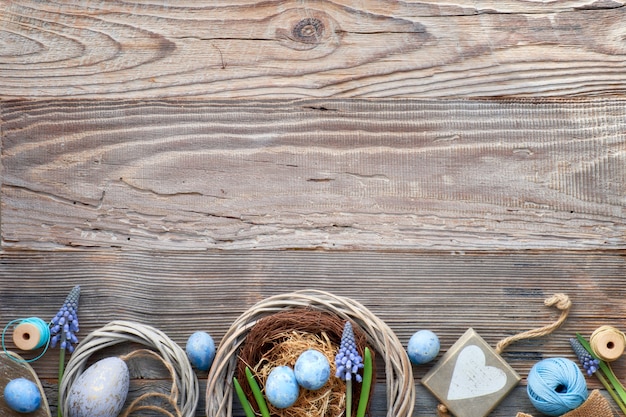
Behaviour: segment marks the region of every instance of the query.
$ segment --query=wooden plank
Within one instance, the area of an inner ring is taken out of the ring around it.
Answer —
[[[498,407],[491,413],[489,417],[515,417],[517,412],[522,411],[531,413],[536,417],[543,416],[536,412],[529,400],[526,391],[526,387],[520,385],[514,389]],[[439,403],[425,388],[418,384],[416,388],[417,398],[413,414],[414,417],[435,417],[437,407]],[[164,388],[167,384],[160,380],[132,380],[130,387],[127,401],[132,401],[145,393]],[[385,393],[385,383],[378,381],[374,389],[374,394],[371,399],[371,416],[385,416],[387,411]],[[53,416],[56,416],[57,398],[56,384],[49,384],[45,392],[48,398],[52,401],[50,406]],[[198,417],[206,417],[205,408],[206,400],[201,394],[196,415]],[[246,416],[236,400],[233,404],[233,417],[242,417]],[[165,415],[161,412],[152,412],[148,411],[141,412],[142,417],[160,417]],[[200,379],[200,393],[206,392],[206,379]],[[602,393],[611,401],[609,395],[603,390]]]
[[[626,101],[617,99],[398,101],[332,100],[280,102],[156,101],[14,101],[2,102],[2,245],[6,248],[35,249],[84,248],[165,249],[335,248],[396,249],[417,248],[455,250],[490,249],[618,249],[626,247]]]
[[[622,94],[626,89],[624,22],[626,11],[623,0],[575,0],[555,2],[520,1],[379,1],[252,1],[180,2],[170,6],[164,2],[55,2],[1,0],[0,33],[0,97],[131,98],[176,97],[233,98],[372,97],[446,97]]]
[[[290,251],[162,252],[85,251],[81,252],[28,252],[4,251],[0,256],[0,320],[4,323],[19,317],[39,316],[45,319],[52,317],[69,290],[76,284],[82,285],[79,315],[81,326],[79,338],[115,319],[130,320],[157,327],[182,346],[194,330],[206,330],[219,342],[232,322],[255,303],[269,296],[302,289],[321,289],[358,300],[388,324],[405,346],[413,332],[426,327],[440,336],[443,354],[471,326],[492,346],[505,337],[552,322],[558,317],[557,311],[543,306],[544,299],[557,292],[566,292],[574,304],[566,323],[550,336],[517,342],[505,349],[503,357],[523,378],[522,383],[491,415],[495,417],[514,416],[516,411],[533,412],[524,391],[525,378],[531,366],[542,358],[560,356],[575,359],[568,342],[576,331],[588,336],[597,327],[607,324],[626,329],[626,315],[624,277],[626,273],[626,257],[624,252],[581,253],[523,252],[468,253],[464,254],[413,252],[344,252]],[[58,358],[54,349],[32,365],[48,389],[53,405]],[[436,401],[419,382],[432,365],[413,367],[419,394],[414,415],[435,415]],[[377,410],[384,410],[384,376],[378,375]],[[133,392],[144,392],[152,374],[145,374],[146,381],[134,380]],[[614,362],[615,374],[626,375],[625,361]],[[588,383],[593,389],[600,386],[592,377]],[[200,380],[205,383],[206,373],[198,373]]]

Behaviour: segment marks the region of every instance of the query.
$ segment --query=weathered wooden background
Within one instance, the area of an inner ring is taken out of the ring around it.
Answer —
[[[116,318],[157,326],[182,345],[193,330],[208,330],[218,341],[238,315],[269,295],[309,288],[328,290],[360,301],[388,323],[404,344],[415,330],[426,327],[440,334],[443,351],[471,326],[493,345],[506,336],[553,321],[557,315],[542,304],[553,292],[567,292],[575,305],[566,324],[549,337],[513,344],[503,355],[524,379],[491,416],[514,416],[519,410],[539,416],[525,396],[525,378],[532,364],[548,356],[573,357],[568,340],[577,331],[587,335],[604,323],[626,329],[626,2],[609,0],[519,1],[251,1],[0,1],[0,93],[1,186],[0,317],[2,324],[19,317],[52,317],[73,285],[82,285],[80,337]],[[56,412],[56,349],[33,365],[46,386],[52,409]],[[435,416],[436,400],[419,383],[429,366],[413,368],[418,394],[414,416]],[[379,378],[373,415],[385,415],[384,378]],[[161,380],[152,374],[134,381],[131,398]],[[626,380],[626,366],[622,358],[614,365],[617,375]],[[204,397],[196,414],[204,415]],[[203,388],[207,373],[198,373]],[[592,377],[590,387],[601,387]]]

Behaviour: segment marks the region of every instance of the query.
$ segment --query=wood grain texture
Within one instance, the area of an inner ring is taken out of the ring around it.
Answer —
[[[169,249],[349,248],[372,249],[585,249],[626,247],[626,101],[619,99],[569,100],[425,101],[298,101],[290,102],[80,101],[6,102],[2,104],[2,243],[4,248],[36,249],[83,248]]]
[[[218,341],[241,312],[268,296],[312,287],[357,299],[388,323],[404,344],[421,327],[438,332],[444,351],[471,326],[493,346],[503,338],[554,320],[556,314],[543,306],[543,299],[556,292],[568,292],[575,305],[566,324],[549,337],[515,343],[503,355],[524,380],[490,416],[511,417],[521,410],[537,416],[525,393],[525,379],[531,365],[548,356],[574,357],[567,340],[577,331],[587,335],[604,323],[626,330],[626,288],[626,2],[619,0],[364,0],[76,1],[0,0],[0,322],[27,316],[52,317],[72,285],[81,284],[81,337],[114,319],[133,320],[158,327],[182,346],[193,330],[208,330]],[[51,351],[34,364],[55,413],[58,357]],[[168,383],[155,367],[146,365],[131,383],[130,399]],[[429,366],[414,367],[418,396],[414,416],[435,416],[436,399],[419,383]],[[386,414],[384,377],[380,373],[373,402],[373,416]],[[626,379],[626,362],[615,362],[617,377]],[[207,373],[198,373],[203,393]],[[205,399],[201,397],[197,415],[202,417]]]
[[[314,0],[189,2],[139,1],[81,2],[19,0],[0,0],[0,97],[51,98],[143,98],[166,97],[240,98],[363,97],[445,97],[575,95],[623,94],[626,90],[626,9],[622,0],[577,0],[553,2],[523,1],[381,1]]]
[[[70,289],[77,284],[81,285],[79,315],[81,326],[79,338],[115,319],[131,320],[159,328],[182,346],[194,330],[206,330],[219,342],[231,323],[251,306],[269,296],[304,289],[326,290],[359,301],[388,324],[405,346],[414,331],[425,328],[435,331],[440,337],[443,353],[471,326],[492,346],[505,337],[553,322],[559,312],[544,306],[543,301],[558,291],[567,293],[574,304],[566,322],[550,336],[517,342],[506,348],[502,356],[523,378],[522,384],[490,416],[511,417],[518,411],[534,412],[524,391],[525,379],[531,366],[543,358],[558,356],[574,359],[568,340],[577,332],[589,336],[594,329],[605,324],[626,328],[625,286],[626,258],[624,251],[611,252],[557,253],[508,252],[452,254],[447,253],[304,251],[148,252],[26,252],[6,251],[0,254],[0,320],[4,323],[19,317],[38,316],[45,319],[53,316]],[[33,365],[49,391],[51,405],[57,401],[54,395],[58,357],[51,351]],[[414,416],[435,416],[436,401],[422,386],[420,380],[431,366],[414,367],[418,396]],[[133,396],[145,391],[149,383],[165,384],[152,369],[133,382]],[[376,400],[377,410],[384,410],[384,374],[379,372]],[[625,361],[620,360],[614,363],[615,372],[621,379],[626,373]],[[197,374],[205,388],[206,372]],[[591,388],[600,387],[594,378],[588,380]]]

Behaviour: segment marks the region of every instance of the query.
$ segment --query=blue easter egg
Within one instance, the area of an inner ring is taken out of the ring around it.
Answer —
[[[41,394],[36,384],[29,380],[24,378],[19,378],[10,381],[5,387],[4,392],[4,398],[8,406],[15,411],[21,413],[32,413],[40,407],[42,399]]]
[[[330,365],[328,360],[325,355],[318,351],[310,348],[301,354],[296,361],[294,368],[295,377],[299,385],[305,389],[316,390],[325,385],[330,376]]]
[[[415,365],[425,364],[433,360],[438,355],[440,348],[440,343],[436,334],[428,330],[420,330],[412,335],[408,343],[407,351],[410,361]]]
[[[196,331],[189,338],[186,345],[186,353],[192,365],[198,369],[206,372],[210,367],[214,359],[216,352],[215,344],[213,339],[207,332]]]
[[[274,406],[281,409],[289,407],[295,403],[299,395],[299,386],[293,370],[287,366],[278,366],[271,371],[265,383],[265,392],[267,400]]]

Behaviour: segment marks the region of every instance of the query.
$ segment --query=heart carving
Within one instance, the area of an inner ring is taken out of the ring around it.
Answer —
[[[447,396],[447,400],[458,400],[478,397],[494,393],[500,390],[506,385],[507,379],[506,373],[501,369],[491,366],[487,366],[485,362],[485,355],[483,351],[479,346],[473,345],[467,345],[459,354],[453,372]]]

